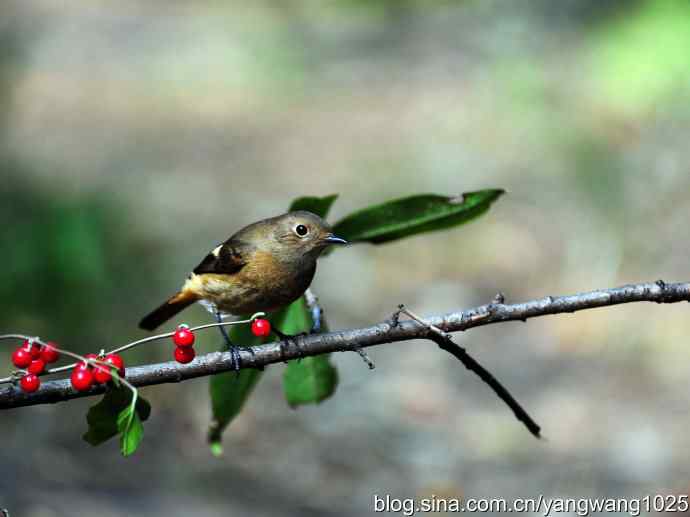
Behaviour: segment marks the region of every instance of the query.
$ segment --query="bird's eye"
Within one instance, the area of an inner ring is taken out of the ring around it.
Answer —
[[[304,237],[308,234],[309,230],[308,230],[307,226],[306,226],[302,224],[298,224],[294,229],[295,233],[300,237]]]

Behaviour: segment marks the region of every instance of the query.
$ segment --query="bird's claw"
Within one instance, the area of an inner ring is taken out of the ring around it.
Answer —
[[[231,344],[228,347],[231,354],[232,362],[232,369],[238,376],[240,370],[241,364],[241,360],[240,347],[235,346]]]
[[[304,353],[299,341],[300,337],[301,338],[310,334],[307,332],[303,332],[293,335],[287,335],[278,330],[273,327],[273,332],[277,335],[280,340],[280,345],[281,357],[284,363],[287,363],[286,354],[289,350],[291,345],[297,348],[298,355],[298,361],[304,358]]]

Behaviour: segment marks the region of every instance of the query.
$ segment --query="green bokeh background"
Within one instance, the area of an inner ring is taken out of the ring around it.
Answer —
[[[110,2],[11,0],[3,5],[0,23],[0,329],[51,338],[83,353],[144,336],[135,326],[140,317],[170,294],[206,251],[244,224],[281,212],[296,196],[340,193],[331,220],[370,204],[425,191],[449,195],[495,186],[510,191],[484,217],[468,226],[376,247],[363,245],[337,251],[322,261],[314,285],[333,329],[366,325],[387,318],[400,302],[425,315],[488,302],[500,289],[510,302],[643,280],[688,280],[690,181],[690,3],[679,1],[407,1]],[[339,392],[323,405],[290,410],[281,396],[282,365],[269,368],[244,413],[228,428],[223,458],[212,458],[205,443],[209,406],[205,379],[142,390],[154,407],[141,449],[129,459],[119,457],[116,442],[94,449],[81,441],[89,401],[7,411],[1,416],[0,505],[15,515],[357,515],[371,512],[373,494],[409,497],[637,496],[688,492],[690,321],[686,304],[663,306],[640,304],[477,329],[459,336],[460,342],[505,383],[542,426],[547,442],[534,441],[490,391],[454,361],[424,341],[392,345],[370,351],[378,367],[371,373],[355,354],[334,355],[340,374]],[[172,345],[158,342],[127,355],[130,364],[171,358]],[[209,317],[196,306],[183,314],[189,324]],[[205,333],[198,349],[216,350],[219,337]],[[10,344],[0,351],[0,364],[9,370]]]

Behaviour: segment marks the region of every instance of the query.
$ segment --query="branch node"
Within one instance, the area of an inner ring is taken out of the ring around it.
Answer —
[[[445,339],[450,339],[450,335],[438,327],[429,323],[413,312],[401,305],[400,308],[400,312],[405,314],[413,320],[427,328],[431,332]]]
[[[401,313],[405,311],[405,307],[404,304],[398,304],[397,309],[392,315],[390,319],[390,324],[392,328],[396,328],[399,324],[400,316]]]
[[[657,298],[657,303],[662,304],[660,303],[665,303],[667,299],[667,285],[662,279],[658,279],[655,283],[661,290],[661,296],[658,300]]]

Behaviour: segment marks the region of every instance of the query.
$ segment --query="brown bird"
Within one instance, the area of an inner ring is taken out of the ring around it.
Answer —
[[[226,241],[212,250],[190,274],[179,291],[159,307],[142,319],[139,325],[141,329],[152,330],[195,302],[201,302],[213,311],[220,321],[222,313],[241,315],[252,314],[260,311],[271,312],[286,306],[300,297],[310,285],[315,274],[317,258],[326,247],[333,244],[348,244],[345,240],[334,235],[329,225],[317,215],[306,211],[295,211],[254,223],[241,229]]]

